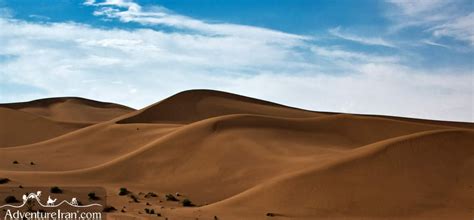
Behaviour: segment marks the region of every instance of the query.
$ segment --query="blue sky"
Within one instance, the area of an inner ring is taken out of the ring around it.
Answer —
[[[388,115],[474,122],[474,100],[474,3],[469,0],[377,0],[365,1],[265,0],[257,1],[207,0],[167,1],[138,0],[0,0],[0,102],[14,102],[54,96],[77,96],[120,103],[140,108],[185,89],[206,88],[228,91],[312,110]]]

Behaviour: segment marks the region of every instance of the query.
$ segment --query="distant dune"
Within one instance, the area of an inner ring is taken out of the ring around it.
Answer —
[[[109,103],[105,103],[81,98],[71,97],[65,97],[63,98],[51,98],[19,103],[0,104],[0,147],[16,146],[30,144],[49,139],[82,128],[101,122],[109,120],[134,110],[125,106]]]
[[[126,113],[134,111],[132,108],[117,104],[101,102],[77,97],[62,97],[60,98],[50,98],[37,100],[26,102],[4,104],[0,104],[0,107],[8,108],[22,111],[30,113],[54,120],[59,121],[82,123],[97,123],[112,119]]]
[[[120,105],[77,98],[54,98],[22,103],[0,104],[0,177],[12,179],[7,185],[75,186],[80,185],[101,186],[107,188],[109,203],[118,209],[126,205],[124,212],[117,211],[111,214],[111,218],[153,218],[143,212],[143,208],[153,208],[169,219],[398,219],[474,219],[474,123],[435,121],[384,116],[357,115],[309,111],[228,93],[208,90],[191,90],[182,92],[140,110],[136,110]],[[178,199],[190,198],[196,207],[181,207],[178,202],[165,201],[164,194],[179,192]],[[119,187],[125,187],[138,196],[140,203],[130,203],[130,198],[117,196]],[[139,192],[156,192],[159,198],[146,198]]]

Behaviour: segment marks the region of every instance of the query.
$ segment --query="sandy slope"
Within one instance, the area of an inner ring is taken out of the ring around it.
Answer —
[[[49,139],[72,131],[81,128],[88,126],[90,124],[66,122],[58,122],[32,114],[7,108],[0,107],[0,148],[29,144]]]
[[[99,102],[82,98],[68,97],[63,98],[53,98],[37,100],[28,102],[5,104],[0,104],[0,148],[30,144],[46,140],[101,122],[109,120],[133,111],[133,109],[116,104]]]
[[[414,217],[418,219],[425,217],[429,219],[469,219],[472,215],[474,192],[473,188],[474,180],[474,147],[474,132],[465,130],[442,130],[417,133],[395,138],[365,146],[350,152],[342,157],[300,171],[296,173],[283,176],[276,180],[255,187],[245,192],[205,208],[217,212],[224,212],[231,207],[236,207],[242,214],[257,215],[256,210],[265,210],[291,217],[341,217],[370,218],[392,217],[399,218]],[[456,139],[456,145],[451,144]]]
[[[221,219],[448,219],[467,219],[474,217],[474,131],[471,123],[453,123],[400,118],[311,112],[231,94],[204,90],[183,92],[143,109],[118,116],[112,120],[101,122],[46,141],[26,145],[0,149],[0,175],[13,180],[6,185],[100,185],[108,189],[110,202],[117,207],[128,206],[126,213],[113,213],[114,218],[136,217],[149,218],[143,211],[145,201],[169,219],[214,219],[214,215]],[[115,195],[119,187],[127,187],[136,193],[152,191],[157,192],[163,202],[141,198],[142,203],[130,204],[127,198]],[[194,208],[174,208],[179,204],[164,201],[163,194],[178,191],[199,206]],[[25,115],[8,118],[8,124],[23,123]],[[21,131],[22,125],[14,133],[26,137],[34,137],[30,130]],[[1,115],[20,114],[14,110],[1,111]],[[41,118],[37,124],[49,126],[47,119]],[[265,216],[266,212],[276,213],[274,217]],[[21,164],[11,164],[12,160],[19,160]],[[36,165],[27,165],[28,161],[34,161]],[[88,106],[84,111],[93,111]],[[26,104],[22,109],[30,109]]]

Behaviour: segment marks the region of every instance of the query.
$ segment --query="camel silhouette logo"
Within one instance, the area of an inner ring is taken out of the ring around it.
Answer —
[[[73,207],[82,208],[84,208],[96,206],[103,206],[100,204],[96,203],[85,205],[79,205],[79,204],[76,198],[72,198],[71,201],[64,200],[57,204],[55,204],[57,200],[57,198],[51,198],[51,196],[48,196],[48,199],[45,205],[40,201],[41,191],[36,191],[38,192],[34,193],[25,194],[22,196],[23,202],[21,205],[15,205],[7,204],[0,206],[0,208],[8,207],[15,208],[20,208],[26,205],[29,200],[36,200],[40,206],[45,207],[57,207],[65,203]]]
[[[52,197],[48,196],[47,206],[54,206],[54,202],[55,203],[57,199],[52,199],[50,198]]]

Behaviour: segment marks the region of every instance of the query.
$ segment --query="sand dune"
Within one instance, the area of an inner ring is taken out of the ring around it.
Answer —
[[[120,105],[109,103],[105,103],[81,98],[69,97],[64,98],[56,98],[42,99],[28,102],[5,104],[0,104],[0,136],[2,137],[0,141],[0,147],[7,147],[31,144],[46,140],[101,122],[109,120],[133,111],[133,109]]]
[[[245,192],[221,202],[205,207],[216,212],[235,207],[251,216],[255,210],[269,210],[286,216],[301,217],[337,217],[374,218],[391,217],[400,218],[413,217],[420,220],[425,214],[426,218],[462,219],[471,217],[472,211],[474,172],[473,160],[474,152],[474,132],[465,130],[443,130],[422,132],[395,138],[365,146],[350,152],[341,157],[281,178],[255,187]],[[451,144],[456,139],[456,145]],[[436,213],[430,217],[430,212]],[[437,209],[444,210],[439,213]]]
[[[298,118],[317,117],[326,114],[306,111],[300,109],[296,109],[273,103],[264,101],[222,92],[218,92],[207,90],[191,90],[179,93],[160,102],[138,111],[130,116],[118,121],[118,123],[189,123],[213,117],[234,114],[260,114],[269,116],[292,117]]]
[[[0,107],[15,109],[26,112],[45,117],[56,121],[60,121],[82,123],[96,123],[109,120],[119,116],[134,111],[131,108],[121,105],[96,101],[82,98],[72,97],[63,97],[61,98],[51,98],[36,100],[28,102],[13,103],[7,104],[0,104]]]
[[[214,219],[214,215],[222,219],[458,219],[473,218],[474,190],[474,131],[471,123],[442,122],[391,117],[312,112],[222,92],[203,90],[194,90],[181,93],[143,109],[134,111],[109,103],[117,116],[109,120],[102,116],[112,113],[93,113],[95,107],[97,111],[106,111],[105,107],[88,105],[71,111],[71,102],[43,112],[34,110],[41,116],[10,109],[0,111],[8,125],[18,125],[16,130],[1,129],[2,135],[16,134],[29,138],[26,144],[16,143],[14,147],[0,148],[0,175],[13,180],[6,185],[98,185],[106,188],[110,196],[109,201],[116,206],[130,206],[127,213],[113,213],[112,218],[147,217],[138,213],[146,205],[138,203],[131,205],[124,198],[115,196],[119,187],[126,187],[135,192],[155,191],[159,194],[178,192],[191,199],[198,207],[192,208],[176,208],[176,203],[150,201],[155,208],[171,219]],[[92,126],[66,131],[63,135],[44,141],[35,141],[34,129],[27,130],[23,124],[32,120],[43,128],[55,127],[52,118],[68,121],[96,122]],[[11,164],[12,160],[19,160],[21,164]],[[24,104],[20,109],[32,110]],[[275,217],[266,217],[269,212],[274,213]],[[34,160],[35,166],[25,165]]]

